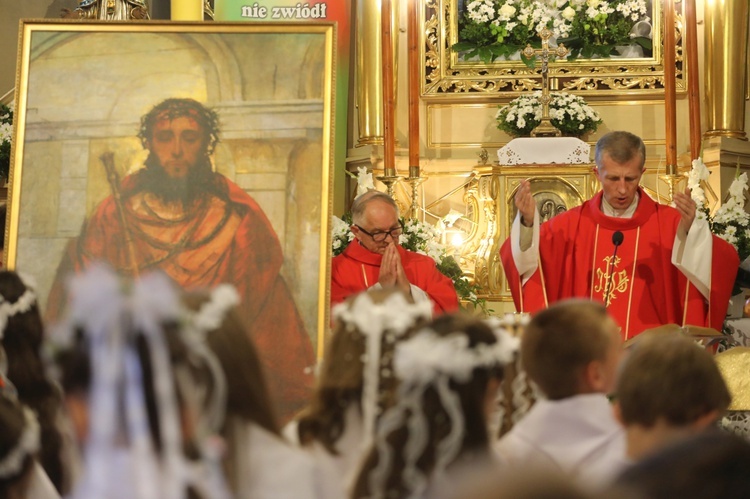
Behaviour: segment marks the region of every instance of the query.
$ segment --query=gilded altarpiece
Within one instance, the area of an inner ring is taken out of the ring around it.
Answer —
[[[570,165],[558,164],[543,165],[503,166],[495,165],[479,166],[474,169],[475,179],[466,191],[464,198],[467,206],[467,214],[471,217],[474,227],[465,243],[461,260],[462,266],[471,273],[484,292],[485,297],[492,300],[505,300],[509,298],[509,290],[499,258],[499,249],[510,233],[510,228],[516,215],[514,197],[521,182],[528,178],[543,222],[556,215],[581,204],[598,190],[596,179],[592,172],[593,164]]]
[[[579,205],[599,190],[598,182],[592,171],[595,164],[540,164],[507,166],[488,159],[473,167],[463,194],[465,213],[471,227],[460,250],[459,261],[466,274],[473,277],[488,300],[507,302],[511,300],[499,257],[500,247],[508,236],[515,213],[513,198],[521,180],[529,179],[543,220]],[[460,41],[458,21],[463,4],[462,0],[428,0],[419,3],[422,27],[421,59],[424,65],[420,90],[424,107],[428,109],[427,157],[439,150],[438,155],[445,155],[446,150],[466,148],[466,144],[434,141],[430,108],[455,107],[454,119],[460,120],[461,110],[474,105],[500,105],[524,92],[541,89],[542,79],[538,69],[529,68],[521,61],[508,61],[501,57],[490,63],[464,59],[450,47]],[[649,17],[654,20],[652,29],[653,48],[647,56],[629,57],[560,59],[549,63],[551,90],[562,90],[581,95],[592,105],[663,100],[664,93],[663,39],[664,27],[661,1],[648,2]],[[674,31],[676,42],[675,86],[679,94],[686,92],[686,61],[683,57],[683,4],[678,2]],[[499,137],[486,133],[476,141],[477,149],[487,148],[492,159]],[[647,133],[644,137],[649,148],[663,144],[661,137],[649,137]],[[425,204],[430,206],[430,172],[424,188],[428,195]],[[591,146],[599,136],[589,138]]]

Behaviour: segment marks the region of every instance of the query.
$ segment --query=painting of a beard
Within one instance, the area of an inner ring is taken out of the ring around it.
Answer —
[[[179,202],[186,208],[190,207],[195,201],[213,190],[213,173],[210,162],[207,157],[189,168],[186,175],[178,178],[170,176],[161,165],[154,154],[150,154],[145,163],[145,167],[141,173],[142,187],[145,191],[152,193],[165,204]]]

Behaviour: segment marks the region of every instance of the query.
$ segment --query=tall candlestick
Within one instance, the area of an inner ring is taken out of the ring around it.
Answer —
[[[687,57],[687,69],[689,106],[690,140],[691,159],[696,159],[700,154],[702,140],[699,78],[698,63],[697,32],[696,9],[695,0],[685,0],[685,18],[686,30],[685,42]]]
[[[384,172],[386,177],[396,177],[395,163],[394,98],[392,30],[392,13],[391,0],[383,0],[381,5],[382,55],[383,66],[382,71],[384,135]]]
[[[676,144],[676,113],[675,62],[675,19],[674,0],[664,0],[664,33],[663,38],[664,53],[663,57],[664,69],[665,107],[666,134],[665,138],[666,144],[666,174],[671,175],[676,174],[677,161]]]
[[[409,110],[408,114],[409,130],[409,177],[415,178],[420,176],[420,149],[419,138],[420,132],[419,109],[420,85],[419,40],[419,28],[417,8],[417,0],[410,0],[408,4],[408,84],[409,91],[408,96]]]
[[[171,0],[171,10],[170,19],[176,21],[203,21],[203,0]]]

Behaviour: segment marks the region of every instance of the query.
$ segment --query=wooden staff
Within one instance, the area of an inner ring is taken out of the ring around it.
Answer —
[[[134,243],[127,222],[119,188],[120,182],[114,163],[114,156],[112,152],[105,152],[99,157],[105,168],[108,182],[109,182],[116,208],[117,213],[121,224],[125,240],[128,256],[133,273],[132,277],[138,277],[139,271]]]
[[[690,135],[690,141],[691,159],[695,159],[699,157],[702,143],[701,124],[700,95],[698,61],[696,7],[695,0],[685,0],[685,43],[687,58]]]
[[[664,28],[663,41],[664,53],[663,57],[664,67],[665,107],[666,114],[665,118],[666,124],[666,174],[671,175],[676,174],[677,159],[676,146],[676,113],[675,62],[675,19],[674,0],[665,0],[664,5]]]
[[[417,8],[417,0],[410,0],[408,4],[408,81],[409,89],[408,93],[409,153],[409,178],[415,178],[420,176],[420,150],[419,137],[420,133],[419,110],[420,78],[419,55],[419,28]]]
[[[396,177],[395,165],[394,96],[393,48],[392,43],[392,13],[391,0],[382,0],[381,9],[382,51],[383,104],[384,134],[384,172],[386,177]]]

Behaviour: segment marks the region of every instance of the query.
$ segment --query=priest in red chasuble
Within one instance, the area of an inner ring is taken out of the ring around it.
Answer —
[[[106,262],[122,274],[133,277],[154,270],[161,270],[186,289],[211,288],[221,283],[233,283],[241,297],[239,310],[250,336],[258,349],[266,372],[270,390],[283,417],[290,416],[306,403],[312,387],[311,367],[315,361],[312,345],[286,282],[280,274],[283,258],[280,242],[268,219],[260,207],[243,189],[212,169],[210,157],[219,138],[218,117],[216,112],[191,99],[166,99],[143,117],[139,137],[149,154],[144,167],[114,185],[114,194],[103,200],[84,224],[80,236],[70,242],[61,262],[48,299],[47,319],[55,320],[65,303],[64,279],[69,273],[81,271],[97,260]]]
[[[517,310],[531,313],[563,298],[580,297],[605,302],[609,313],[619,322],[624,339],[632,338],[646,329],[669,323],[705,326],[721,330],[739,263],[739,257],[733,246],[712,234],[705,219],[696,217],[697,207],[688,190],[674,194],[674,208],[654,202],[639,186],[645,163],[645,145],[640,138],[628,132],[618,131],[607,134],[598,141],[595,154],[596,172],[603,189],[590,200],[541,224],[529,182],[523,181],[514,198],[518,213],[511,229],[511,235],[501,248],[501,258]]]
[[[331,273],[331,305],[343,302],[346,298],[372,287],[398,287],[417,301],[431,300],[434,313],[452,312],[459,308],[457,295],[451,279],[439,272],[433,259],[428,256],[404,249],[398,243],[402,230],[399,220],[397,206],[392,198],[383,192],[370,191],[356,198],[352,206],[352,231],[356,237],[339,256],[333,257]]]

